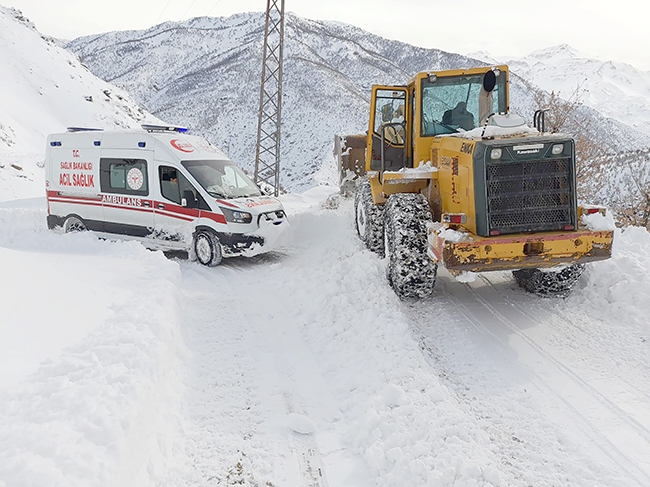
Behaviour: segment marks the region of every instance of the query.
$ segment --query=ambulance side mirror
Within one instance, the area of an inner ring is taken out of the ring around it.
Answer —
[[[184,190],[183,192],[183,196],[181,200],[181,206],[188,208],[196,208],[198,207],[198,203],[196,198],[193,192],[189,190]]]

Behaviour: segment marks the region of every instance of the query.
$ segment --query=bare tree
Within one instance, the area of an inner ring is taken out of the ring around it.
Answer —
[[[616,198],[618,203],[619,219],[624,224],[644,227],[650,229],[650,149],[642,151],[636,151],[623,153],[613,160],[614,166],[612,170],[620,170],[625,168],[629,174],[630,187],[628,188],[627,195],[623,192],[617,192]]]
[[[600,165],[607,152],[603,145],[589,136],[594,131],[590,130],[593,119],[583,105],[582,98],[587,91],[579,84],[568,98],[561,97],[559,92],[552,91],[551,93],[541,90],[535,90],[534,97],[537,108],[545,111],[545,119],[546,131],[553,133],[566,133],[573,136],[576,144],[576,160],[579,180],[585,179],[590,167]]]
[[[576,146],[576,155],[578,194],[580,200],[608,206],[614,211],[618,224],[622,226],[642,226],[650,229],[650,149],[615,153],[604,143],[592,136],[596,132],[592,126],[593,119],[581,101],[587,91],[579,84],[568,98],[562,97],[559,92],[547,92],[532,86],[536,108],[545,111],[545,131],[552,133],[565,133],[573,136]]]

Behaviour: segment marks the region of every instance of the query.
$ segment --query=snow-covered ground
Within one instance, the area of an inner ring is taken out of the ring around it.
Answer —
[[[292,247],[251,259],[229,259],[217,268],[205,268],[177,256],[169,258],[133,243],[102,241],[89,234],[60,235],[47,231],[42,198],[0,203],[0,265],[8,279],[0,294],[0,486],[194,486],[217,485],[276,486],[575,486],[642,487],[650,485],[650,238],[643,228],[617,232],[613,259],[591,265],[573,295],[566,299],[542,299],[520,291],[507,273],[489,273],[463,285],[440,271],[435,296],[424,302],[400,302],[384,280],[385,262],[362,247],[353,229],[351,200],[342,200],[339,206],[324,203],[330,187],[284,197],[295,237]]]

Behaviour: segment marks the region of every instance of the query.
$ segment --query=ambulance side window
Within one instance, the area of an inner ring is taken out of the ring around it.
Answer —
[[[183,175],[182,173],[175,168],[167,166],[160,166],[159,170],[161,193],[163,197],[181,206],[182,198],[185,197],[189,208],[197,208],[206,210],[210,209],[201,196],[187,179]]]
[[[145,160],[139,159],[111,159],[105,158],[100,160],[100,179],[101,191],[107,193],[114,193],[145,196],[149,194],[148,185],[147,164]]]

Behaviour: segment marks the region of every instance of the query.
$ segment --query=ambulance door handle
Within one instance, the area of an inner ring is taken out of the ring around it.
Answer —
[[[163,204],[158,203],[157,205],[156,203],[156,208],[161,209],[165,209],[165,205]]]
[[[151,205],[152,204],[148,201],[144,201],[143,200],[142,205],[146,207],[150,207]]]

